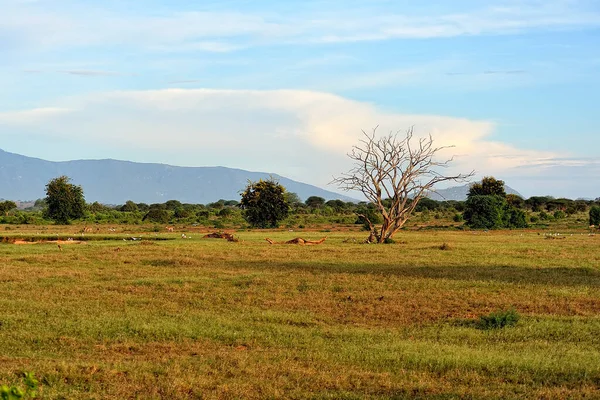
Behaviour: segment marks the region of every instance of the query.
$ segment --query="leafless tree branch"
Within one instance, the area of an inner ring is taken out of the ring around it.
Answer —
[[[414,127],[409,128],[403,136],[392,132],[380,138],[376,137],[377,126],[369,133],[363,131],[363,137],[347,156],[354,161],[354,166],[347,172],[333,178],[332,182],[345,191],[359,191],[374,205],[383,218],[381,227],[374,226],[366,216],[362,216],[369,224],[371,231],[370,237],[374,237],[377,242],[382,243],[385,239],[392,238],[397,231],[402,228],[421,199],[431,192],[435,192],[435,184],[446,181],[465,182],[474,175],[474,170],[467,174],[445,175],[437,170],[449,167],[454,158],[443,161],[435,160],[436,153],[453,146],[435,147],[432,135],[414,140]]]

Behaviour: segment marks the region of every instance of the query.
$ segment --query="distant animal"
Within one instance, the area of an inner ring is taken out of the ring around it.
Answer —
[[[295,238],[284,242],[277,242],[269,238],[265,238],[266,241],[270,244],[289,244],[308,245],[317,245],[322,243],[328,238],[326,237],[325,237],[317,241],[314,241],[305,239],[298,237]]]
[[[170,226],[168,226],[164,228],[169,232],[173,232],[174,231],[174,227]]]
[[[240,240],[236,238],[231,234],[224,232],[215,232],[213,233],[207,234],[202,237],[204,238],[208,238],[225,239],[228,241],[233,242],[237,242]]]
[[[57,246],[58,246],[59,251],[62,251],[62,247],[59,243]]]

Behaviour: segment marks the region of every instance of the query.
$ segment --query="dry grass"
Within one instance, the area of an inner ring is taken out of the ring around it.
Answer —
[[[561,241],[549,241],[535,232],[402,232],[394,245],[364,245],[346,239],[362,239],[364,234],[331,231],[326,242],[318,246],[271,246],[263,240],[265,232],[237,232],[241,243],[201,239],[199,232],[187,232],[193,239],[181,239],[178,231],[171,241],[92,241],[58,251],[55,244],[42,243],[30,246],[0,245],[0,383],[16,382],[18,371],[34,371],[41,379],[45,398],[437,398],[594,398],[600,383],[600,258],[600,236],[574,234]],[[513,306],[522,316],[516,327],[490,332],[474,328],[478,316]],[[267,235],[281,242],[297,235],[290,232],[271,232]],[[302,232],[307,239],[319,239],[321,232]],[[440,243],[451,243],[451,251],[440,251]],[[127,226],[128,233],[142,234]]]

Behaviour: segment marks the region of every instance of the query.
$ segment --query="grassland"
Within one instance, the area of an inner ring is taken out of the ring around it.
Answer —
[[[18,383],[20,371],[34,371],[41,382],[43,399],[190,398],[382,398],[600,398],[600,238],[583,231],[564,232],[563,239],[547,239],[544,232],[526,231],[481,232],[457,231],[402,231],[393,245],[360,245],[366,234],[352,231],[314,232],[237,232],[241,243],[204,239],[196,232],[165,234],[141,233],[131,226],[98,238],[119,240],[89,240],[84,243],[63,245],[59,252],[56,243],[0,244],[0,383]],[[513,306],[522,317],[516,326],[497,330],[480,330],[475,323],[479,316]],[[283,240],[298,236],[314,239],[328,235],[327,242],[318,246],[268,245],[263,237]],[[40,228],[32,227],[6,232],[10,237],[34,237]],[[122,241],[132,235],[175,239],[166,241]],[[51,239],[53,227],[45,227],[39,238]]]

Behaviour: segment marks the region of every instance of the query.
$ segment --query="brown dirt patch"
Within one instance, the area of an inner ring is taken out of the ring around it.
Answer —
[[[62,244],[60,245],[67,244],[78,244],[85,243],[84,241],[76,240],[65,240],[43,241],[26,241],[21,239],[17,239],[13,241],[10,243],[17,245],[25,245],[38,244],[49,243]]]

